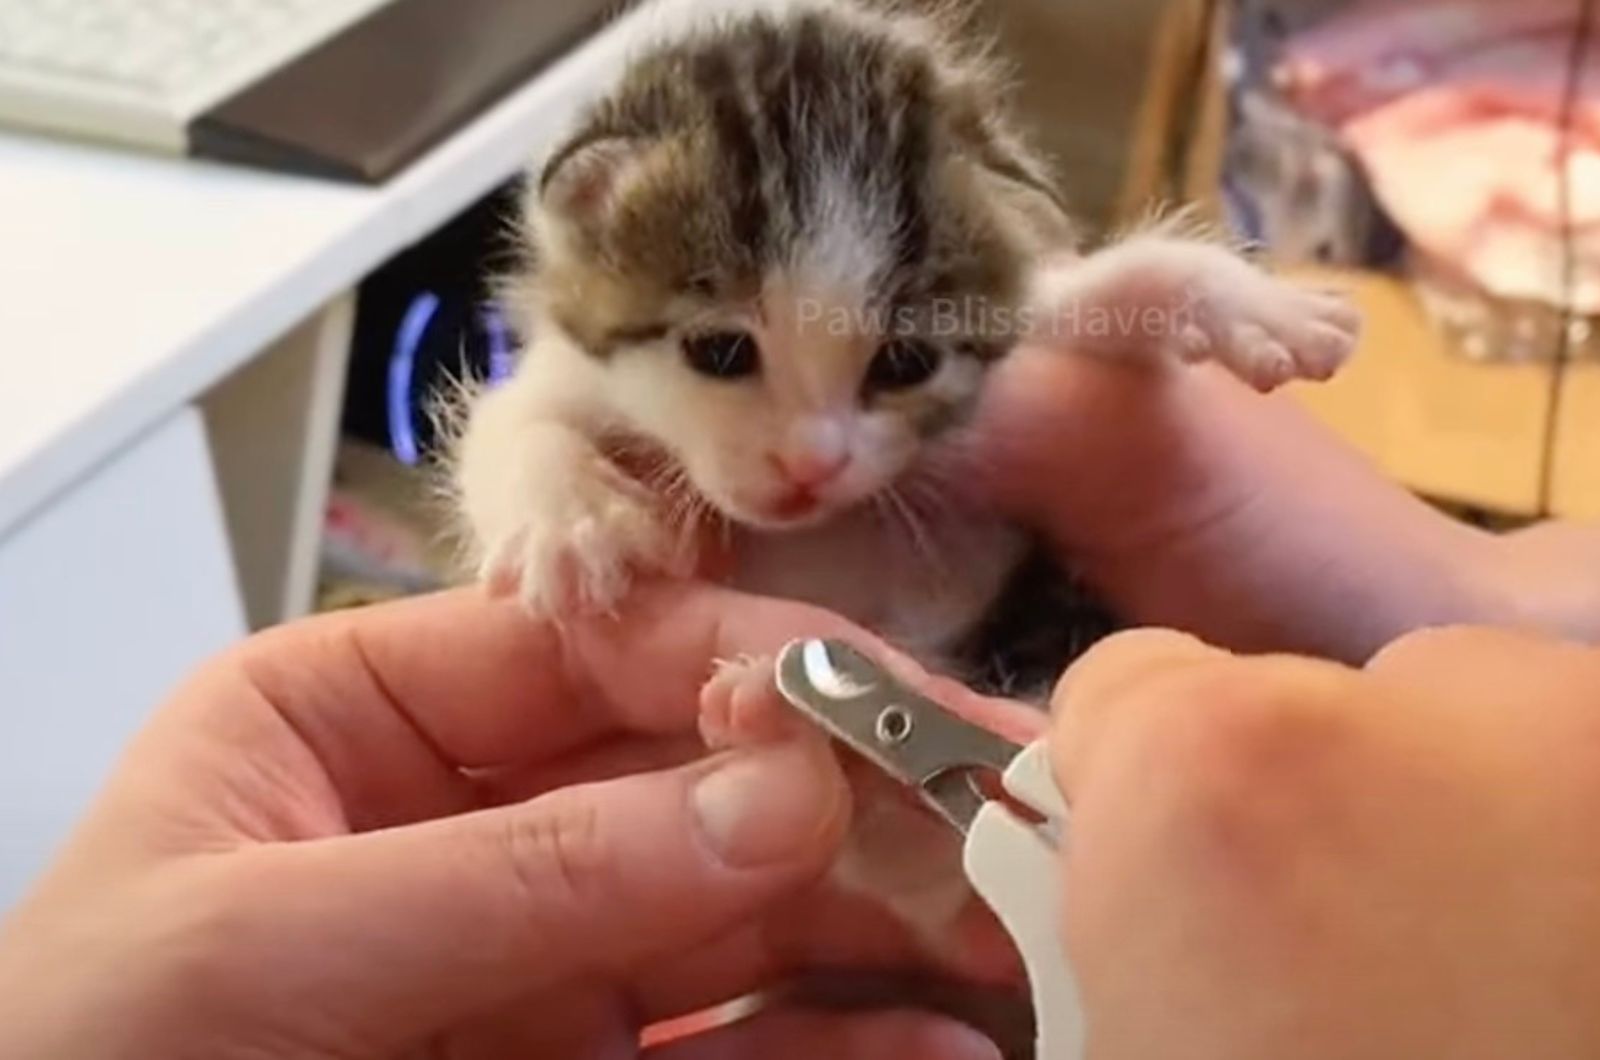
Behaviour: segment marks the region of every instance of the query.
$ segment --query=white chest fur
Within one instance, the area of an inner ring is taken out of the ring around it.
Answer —
[[[829,609],[877,632],[930,665],[936,665],[986,614],[1025,552],[1025,535],[997,518],[977,515],[954,515],[920,525],[915,533],[905,522],[869,508],[846,514],[822,527],[790,533],[763,534],[746,531],[737,542],[734,584],[745,591],[805,601]]]

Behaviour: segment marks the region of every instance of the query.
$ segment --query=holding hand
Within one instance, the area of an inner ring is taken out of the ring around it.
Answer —
[[[1070,950],[1081,979],[1096,1060],[1358,1060],[1417,1058],[1579,1060],[1600,1055],[1600,903],[1600,651],[1492,632],[1450,631],[1414,635],[1381,652],[1363,671],[1290,658],[1237,658],[1175,633],[1139,633],[1108,641],[1068,675],[1058,691],[1054,752],[1059,780],[1073,807],[1067,909]]]
[[[850,817],[848,791],[830,754],[793,740],[706,759],[695,734],[699,689],[715,659],[774,649],[791,635],[841,632],[841,623],[817,612],[697,587],[640,593],[626,621],[585,624],[564,634],[465,592],[304,623],[251,641],[202,673],[150,726],[52,874],[0,930],[0,1056],[26,1058],[403,1057],[407,1056],[584,1058],[634,1054],[643,1027],[759,990],[821,954],[838,963],[893,951],[860,922],[797,906],[833,860]],[[660,1048],[649,1055],[673,1059],[794,1056],[989,1058],[993,1049],[965,1029],[921,1015],[826,1016],[779,1010],[720,1034]]]

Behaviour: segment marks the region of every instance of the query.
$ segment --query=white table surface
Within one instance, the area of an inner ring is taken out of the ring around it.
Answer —
[[[193,400],[307,315],[508,178],[564,131],[584,102],[607,84],[637,41],[720,5],[702,0],[667,0],[630,13],[572,52],[383,188],[362,188],[0,133],[0,535],[184,403]]]

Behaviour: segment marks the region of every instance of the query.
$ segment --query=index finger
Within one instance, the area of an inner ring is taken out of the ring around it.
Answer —
[[[232,660],[304,736],[332,730],[369,735],[400,720],[452,767],[472,771],[536,762],[612,735],[678,735],[695,729],[699,690],[718,659],[769,652],[796,636],[859,635],[845,620],[811,607],[748,596],[708,585],[681,583],[641,588],[620,618],[592,617],[560,623],[531,617],[516,602],[490,599],[478,590],[458,590],[291,625],[248,643]]]
[[[805,606],[750,597],[711,586],[681,583],[640,589],[623,616],[558,623],[532,618],[514,602],[495,600],[476,590],[460,590],[301,622],[255,637],[204,670],[142,736],[130,775],[179,777],[214,788],[200,800],[247,807],[262,834],[361,830],[465,812],[495,797],[480,781],[570,758],[573,751],[644,745],[659,737],[680,738],[696,730],[699,690],[717,659],[768,652],[795,636],[863,635],[835,616]],[[289,828],[278,818],[309,806],[317,811]]]

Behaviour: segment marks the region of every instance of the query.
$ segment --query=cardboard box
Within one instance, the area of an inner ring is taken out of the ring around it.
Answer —
[[[1571,364],[1561,387],[1559,418],[1552,472],[1552,514],[1575,519],[1600,520],[1600,363],[1582,362]]]
[[[1415,491],[1443,500],[1509,515],[1532,516],[1542,513],[1546,446],[1549,440],[1554,369],[1551,363],[1487,363],[1470,360],[1449,346],[1408,284],[1398,278],[1354,271],[1291,269],[1286,275],[1308,284],[1349,290],[1366,316],[1362,343],[1349,366],[1330,383],[1298,385],[1291,392],[1316,416],[1376,461],[1388,474]]]

